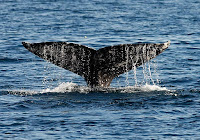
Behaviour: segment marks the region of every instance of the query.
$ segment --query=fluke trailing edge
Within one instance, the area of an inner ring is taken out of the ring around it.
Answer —
[[[83,77],[87,81],[88,86],[93,87],[108,87],[113,79],[117,76],[131,70],[135,67],[137,67],[143,64],[153,58],[154,58],[165,50],[170,45],[170,41],[162,44],[153,44],[149,43],[139,44],[124,44],[106,47],[97,50],[81,45],[72,43],[62,42],[52,42],[34,43],[30,43],[22,42],[23,46],[31,52],[40,57],[58,66],[73,72]]]

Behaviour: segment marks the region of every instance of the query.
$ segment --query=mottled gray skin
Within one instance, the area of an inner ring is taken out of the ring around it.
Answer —
[[[81,45],[72,43],[62,42],[55,42],[33,43],[28,43],[22,42],[23,46],[31,52],[40,57],[58,66],[73,72],[83,77],[86,81],[89,87],[108,87],[113,79],[121,74],[122,74],[131,70],[135,67],[137,67],[143,64],[153,58],[154,58],[165,50],[170,45],[170,41],[162,44],[149,44],[145,43],[141,44],[124,44],[106,47],[101,49],[97,50]]]

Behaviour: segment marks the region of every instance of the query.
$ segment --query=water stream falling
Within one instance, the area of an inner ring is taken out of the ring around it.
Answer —
[[[129,48],[126,44],[125,50],[126,48],[125,53],[126,51],[126,72],[127,70],[126,75],[126,86],[129,86],[129,81],[128,80],[129,74],[128,70],[129,60],[130,55],[129,57]]]
[[[142,54],[138,54],[141,52],[139,52],[141,48],[137,47],[135,47],[135,50],[136,54],[133,58],[133,55],[130,55],[134,52],[130,52],[134,50],[131,50],[129,53],[129,49],[126,49],[127,54],[127,62],[126,66],[128,66],[129,58],[131,59],[132,65],[132,69],[134,77],[135,78],[133,78],[135,82],[134,86],[136,87],[148,84],[148,85],[152,84],[155,85],[159,83],[157,82],[156,84],[152,75],[151,67],[152,63],[150,60],[150,56],[151,54],[154,58],[156,55],[156,49],[152,48],[154,47],[151,48],[151,45],[146,45],[142,46]],[[136,65],[139,59],[141,59],[142,64],[142,68],[143,78],[142,82],[139,86],[138,83],[137,73],[137,69]],[[158,75],[156,69],[157,67],[154,61],[153,70],[154,68],[153,72],[156,73],[157,77],[156,76],[156,81],[160,81],[158,79]],[[127,72],[126,75],[126,81],[129,81],[130,79],[129,75],[127,74],[130,72]],[[129,82],[125,82],[128,83],[127,86],[131,86],[133,85],[129,85]],[[128,57],[128,55],[129,55],[131,56]]]

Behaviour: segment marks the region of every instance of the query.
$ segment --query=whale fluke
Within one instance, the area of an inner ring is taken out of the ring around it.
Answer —
[[[22,42],[23,46],[31,52],[40,57],[58,66],[73,72],[83,77],[86,81],[89,87],[108,87],[113,79],[121,74],[122,74],[131,70],[135,67],[137,67],[143,64],[153,58],[154,58],[168,48],[170,41],[160,44],[147,43],[131,44],[124,44],[112,46],[105,47],[98,50],[93,49],[82,45],[72,43],[62,42],[52,42],[34,43],[30,43]]]

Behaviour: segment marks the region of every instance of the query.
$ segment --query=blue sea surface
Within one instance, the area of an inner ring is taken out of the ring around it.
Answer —
[[[200,139],[200,20],[200,0],[125,0],[121,1],[117,0],[40,0],[0,0],[0,139],[14,139],[18,140],[31,139],[35,140],[50,139],[137,139]],[[83,78],[69,71],[56,66],[38,57],[31,53],[22,46],[21,42],[32,42],[65,41],[84,45],[97,49],[112,45],[123,44],[128,44],[141,42],[150,43],[163,43],[170,40],[171,44],[169,48],[150,62],[137,68],[137,70],[123,74],[113,80],[110,88],[98,90],[92,90],[88,88]]]

